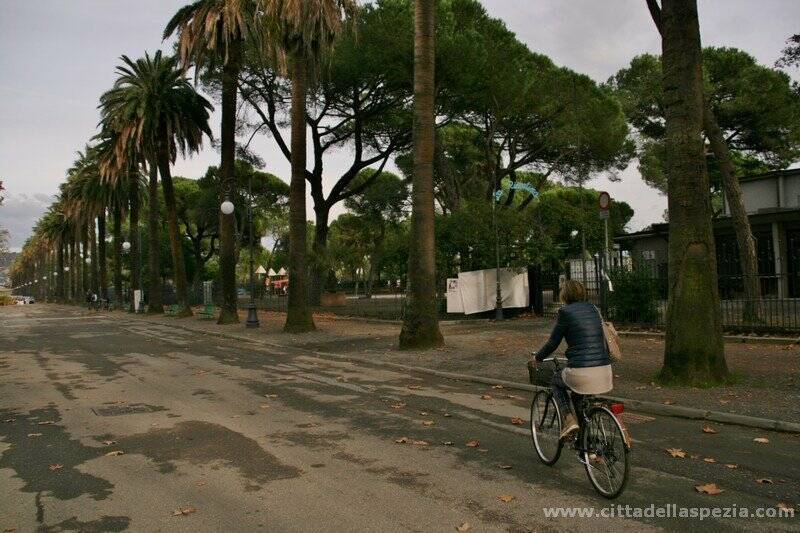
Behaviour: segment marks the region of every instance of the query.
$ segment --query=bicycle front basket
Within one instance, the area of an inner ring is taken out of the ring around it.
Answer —
[[[528,367],[529,381],[532,385],[545,387],[549,387],[551,384],[552,378],[554,371],[553,366],[549,364],[541,364],[541,362],[537,368],[533,366],[532,362],[528,362]]]

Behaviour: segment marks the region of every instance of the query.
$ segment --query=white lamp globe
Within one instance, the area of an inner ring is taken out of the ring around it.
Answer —
[[[124,252],[128,252],[130,250],[131,246],[130,242],[126,241],[122,243],[122,248]]]
[[[225,200],[221,205],[221,212],[225,215],[231,215],[234,211],[234,204],[229,200]]]

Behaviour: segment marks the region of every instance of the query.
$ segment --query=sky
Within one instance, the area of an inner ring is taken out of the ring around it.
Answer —
[[[0,0],[0,179],[5,180],[6,200],[0,210],[0,226],[10,230],[12,250],[19,249],[30,234],[32,225],[46,209],[76,154],[96,131],[98,96],[112,85],[120,55],[140,56],[145,50],[170,49],[170,43],[162,43],[161,33],[166,22],[187,0]],[[546,54],[556,62],[603,82],[641,52],[660,53],[660,43],[643,0],[482,0],[491,15],[503,20],[532,50]],[[787,38],[800,30],[800,0],[698,0],[703,46],[734,46],[746,50],[763,64],[772,65],[779,56]],[[643,183],[634,163],[614,183],[601,175],[588,185],[611,193],[613,198],[630,203],[636,213],[628,229],[637,230],[662,219],[667,199]],[[220,155],[207,143],[202,153],[176,163],[174,175],[201,177],[208,166],[218,164]],[[266,170],[288,180],[289,166],[270,138],[260,137],[250,146],[267,162]],[[347,164],[348,154],[339,153],[325,163],[333,175]],[[218,133],[219,116],[211,118]]]

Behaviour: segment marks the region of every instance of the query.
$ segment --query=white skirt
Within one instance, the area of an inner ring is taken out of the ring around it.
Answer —
[[[574,368],[565,368],[562,372],[562,378],[565,384],[572,390],[577,393],[587,395],[594,395],[607,393],[613,389],[613,374],[611,365],[603,365],[605,366]]]

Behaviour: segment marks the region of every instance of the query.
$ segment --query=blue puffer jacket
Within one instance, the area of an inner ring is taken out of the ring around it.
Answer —
[[[557,349],[563,339],[566,339],[567,346],[566,355],[568,359],[568,367],[576,368],[602,366],[611,364],[611,360],[605,343],[600,315],[595,306],[587,302],[577,302],[564,306],[559,310],[557,322],[549,339],[536,355],[537,360],[541,361]]]

